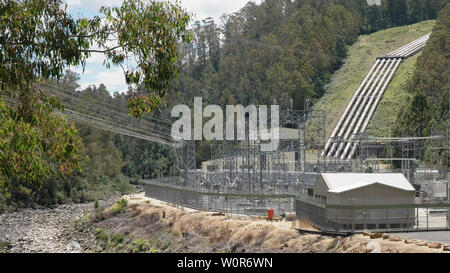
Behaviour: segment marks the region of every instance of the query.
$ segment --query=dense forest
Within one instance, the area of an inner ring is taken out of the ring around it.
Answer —
[[[407,91],[413,95],[411,101],[407,103],[400,113],[393,131],[396,136],[414,135],[421,136],[429,136],[435,133],[433,127],[440,132],[446,132],[449,116],[449,104],[450,56],[450,3],[439,14],[439,15],[430,38],[416,64],[414,75],[407,85]],[[426,150],[422,156],[424,160],[429,160],[430,151]],[[446,164],[446,159],[441,162],[441,164]]]
[[[237,12],[222,16],[222,22],[214,22],[210,17],[191,25],[192,41],[180,41],[177,46],[179,53],[178,64],[180,71],[178,78],[172,80],[174,88],[163,88],[154,82],[149,86],[139,85],[143,90],[158,86],[167,91],[166,96],[161,97],[167,106],[163,111],[169,113],[172,105],[180,103],[192,104],[194,96],[203,96],[203,102],[223,105],[239,103],[244,105],[253,104],[279,104],[283,110],[293,98],[295,109],[303,109],[306,100],[313,103],[324,94],[324,86],[329,82],[332,75],[345,61],[348,46],[361,34],[435,18],[448,2],[447,0],[383,0],[381,6],[369,6],[365,0],[264,0],[260,5],[250,2]],[[174,158],[171,150],[150,142],[117,135],[86,126],[75,125],[82,142],[79,152],[81,167],[68,175],[42,180],[40,187],[31,194],[22,182],[8,198],[0,192],[0,205],[13,202],[51,204],[72,200],[78,202],[100,198],[106,192],[126,192],[131,189],[129,182],[146,177],[168,176],[175,173]],[[410,121],[430,123],[435,119],[442,119],[447,113],[445,86],[448,79],[431,76],[448,74],[448,7],[441,12],[429,46],[419,60],[417,72],[408,88],[416,95],[410,107],[399,120],[405,127]],[[127,94],[111,94],[104,85],[94,86],[78,91],[78,75],[72,72],[66,72],[64,77],[57,82],[65,89],[111,103],[126,104],[127,100],[139,91],[130,89]],[[197,142],[197,163],[209,159],[210,151],[208,142]],[[411,111],[418,103],[428,110],[420,117],[414,117]],[[115,56],[110,56],[113,61],[119,62],[124,60]],[[138,81],[139,77],[129,77]],[[170,77],[163,77],[164,82]]]
[[[399,135],[404,131],[410,135],[414,134],[414,129],[420,126],[421,130],[420,135],[428,135],[433,123],[439,123],[445,126],[449,116],[448,94],[450,67],[450,31],[450,5],[447,5],[440,13],[432,32],[431,36],[423,52],[416,63],[415,72],[407,86],[408,92],[414,95],[412,99],[398,118],[398,125],[396,129],[396,134]]]
[[[442,9],[447,1],[424,0],[416,1],[383,1],[381,6],[369,6],[365,0],[324,0],[320,1],[300,0],[296,1],[268,0],[259,5],[250,2],[238,12],[222,16],[223,26],[220,26],[210,18],[195,23],[193,28],[194,40],[182,48],[182,72],[177,82],[177,88],[184,101],[191,101],[194,95],[202,96],[207,102],[223,105],[238,102],[245,105],[252,103],[259,104],[272,104],[274,100],[284,108],[288,106],[289,99],[293,98],[295,109],[303,109],[306,98],[313,103],[324,94],[324,85],[328,83],[333,72],[338,69],[345,59],[347,46],[353,43],[358,35],[396,26],[408,24],[436,17],[438,11]]]

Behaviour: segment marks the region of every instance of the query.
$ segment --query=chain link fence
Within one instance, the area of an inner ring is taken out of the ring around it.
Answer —
[[[166,183],[155,180],[145,181],[144,187],[146,196],[185,207],[204,211],[221,212],[229,214],[241,215],[262,216],[268,215],[266,210],[273,209],[275,214],[280,215],[294,211],[294,206],[295,199],[293,195],[246,194],[200,191],[194,188],[180,186],[166,179]]]
[[[295,205],[295,210],[298,220],[309,223],[321,230],[353,233],[358,231],[367,230],[383,232],[404,232],[421,231],[450,230],[450,203],[408,204],[364,206],[354,206],[334,205],[322,203],[296,198]]]
[[[301,193],[295,194],[271,194],[224,192],[218,188],[204,189],[180,185],[178,176],[143,181],[146,196],[181,206],[203,211],[220,212],[235,215],[266,216],[269,209],[273,209],[275,214],[280,215],[295,212],[298,221],[308,223],[322,231],[352,233],[364,230],[387,232],[450,230],[450,203],[407,204],[362,206],[337,205],[329,204],[325,201]]]

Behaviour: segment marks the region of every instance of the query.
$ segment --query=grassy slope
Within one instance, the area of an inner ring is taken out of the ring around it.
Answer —
[[[407,83],[414,73],[414,69],[417,59],[420,54],[416,54],[416,55],[408,59],[403,63],[401,64],[388,88],[384,94],[383,99],[378,106],[377,110],[373,116],[366,131],[368,135],[374,136],[387,137],[392,135],[390,130],[396,121],[399,112],[404,104],[409,101],[410,95],[406,90]]]
[[[326,94],[315,104],[314,109],[321,110],[325,110],[327,114],[327,122],[326,135],[329,137],[358,87],[375,62],[376,57],[385,55],[402,46],[430,32],[434,24],[434,20],[430,20],[407,26],[398,27],[377,32],[370,35],[363,35],[359,37],[357,42],[349,48],[349,52],[348,57],[344,65],[334,74],[331,82],[326,88]],[[417,55],[402,63],[385,93],[383,99],[380,104],[368,127],[367,131],[370,135],[381,136],[385,136],[389,135],[390,129],[402,105],[409,96],[405,90],[405,86],[408,78],[412,75],[413,69],[417,59]]]

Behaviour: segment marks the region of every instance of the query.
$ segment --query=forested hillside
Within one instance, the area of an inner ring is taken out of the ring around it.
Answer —
[[[449,120],[449,109],[448,98],[450,74],[450,4],[448,4],[439,14],[431,36],[423,52],[419,57],[416,64],[414,74],[411,79],[407,84],[407,90],[412,97],[403,108],[398,116],[393,132],[397,136],[420,134],[418,136],[428,136],[434,133],[431,129],[435,126],[442,132],[446,132],[446,127]],[[429,150],[422,155],[424,160],[429,160]],[[447,164],[443,160],[440,164]]]
[[[409,93],[413,96],[409,104],[406,105],[398,118],[397,126],[395,128],[396,135],[400,135],[404,132],[408,134],[414,134],[414,129],[420,126],[421,135],[425,135],[429,134],[431,127],[434,123],[438,123],[442,126],[446,126],[448,118],[448,93],[450,73],[450,3],[440,12],[429,41],[422,54],[418,59],[412,79],[408,82],[407,89]]]
[[[282,108],[286,108],[291,97],[296,109],[303,109],[305,99],[308,98],[313,103],[324,94],[324,87],[330,80],[332,74],[341,66],[347,55],[347,47],[356,41],[359,34],[369,33],[379,30],[435,18],[437,13],[448,1],[432,0],[410,1],[382,1],[382,6],[368,6],[366,0],[324,0],[320,1],[302,0],[295,1],[277,0],[268,0],[259,5],[250,3],[238,12],[223,17],[223,28],[210,18],[196,23],[193,29],[195,38],[193,42],[183,47],[182,72],[177,82],[180,100],[191,103],[193,95],[200,96],[210,103],[226,104],[238,102],[244,104],[272,104],[275,99]]]

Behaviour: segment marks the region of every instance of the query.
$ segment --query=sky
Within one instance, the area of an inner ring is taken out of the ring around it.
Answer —
[[[123,72],[120,68],[112,67],[108,70],[103,64],[103,58],[101,54],[93,54],[87,61],[84,72],[81,67],[73,67],[70,69],[80,74],[81,78],[79,83],[82,90],[90,85],[94,85],[98,86],[100,83],[104,83],[110,93],[119,92],[123,92],[127,90],[127,86],[125,82],[125,78]],[[188,12],[193,13],[193,22],[212,16],[217,23],[220,23],[220,16],[225,13],[229,14],[239,10],[250,0],[179,0],[180,5],[185,8]],[[98,14],[99,8],[104,5],[107,6],[120,5],[123,0],[66,0],[69,13],[76,18],[85,17],[92,17]],[[262,0],[254,0],[257,4]],[[169,0],[173,2],[174,0]]]

